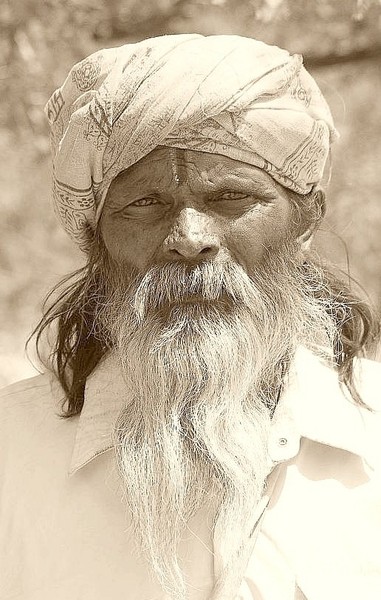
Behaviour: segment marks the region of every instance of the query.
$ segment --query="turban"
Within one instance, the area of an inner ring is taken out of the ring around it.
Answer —
[[[223,155],[264,169],[280,184],[300,194],[308,194],[321,180],[330,145],[336,134],[329,109],[316,83],[303,67],[301,55],[292,56],[285,50],[252,39],[230,35],[203,36],[196,34],[162,36],[96,52],[73,67],[62,86],[54,92],[45,109],[51,128],[51,141],[53,157],[53,198],[56,210],[65,229],[83,250],[87,249],[100,216],[108,188],[115,177],[159,146],[175,147]]]

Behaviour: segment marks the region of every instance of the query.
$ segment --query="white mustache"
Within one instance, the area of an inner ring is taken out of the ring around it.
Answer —
[[[148,310],[155,311],[172,304],[191,302],[215,303],[221,301],[226,305],[235,305],[243,303],[247,304],[252,298],[256,291],[253,283],[242,267],[233,263],[221,263],[206,262],[190,267],[184,264],[176,264],[172,263],[159,267],[154,267],[133,283],[136,290],[134,297],[134,310],[139,319],[143,319]]]

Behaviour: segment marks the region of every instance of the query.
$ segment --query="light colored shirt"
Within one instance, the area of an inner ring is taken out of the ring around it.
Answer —
[[[133,545],[128,511],[122,498],[111,439],[112,427],[126,399],[126,390],[113,360],[110,356],[98,366],[87,382],[82,415],[69,419],[58,418],[63,392],[50,374],[44,374],[8,387],[2,392],[0,430],[0,600],[164,600],[166,596]],[[378,600],[381,596],[381,419],[379,394],[381,365],[368,361],[357,361],[363,401],[378,410],[371,412],[356,405],[345,396],[334,372],[306,350],[299,349],[295,363],[295,372],[274,414],[268,451],[274,465],[273,482],[257,510],[260,518],[253,536],[253,547],[243,581],[234,598],[241,600]],[[190,585],[189,600],[204,600],[208,598],[219,563],[219,531],[212,531],[210,515],[202,509],[189,524],[189,533],[181,544],[180,555]]]

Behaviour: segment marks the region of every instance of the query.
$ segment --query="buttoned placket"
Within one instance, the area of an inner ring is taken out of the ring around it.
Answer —
[[[256,542],[261,531],[263,521],[283,465],[298,454],[300,447],[300,435],[296,428],[294,421],[288,414],[283,414],[282,408],[272,425],[268,444],[269,466],[269,473],[265,483],[263,495],[257,506],[252,519],[253,524],[245,552],[244,560],[248,563],[251,556],[254,550]],[[220,531],[218,521],[215,528],[213,541],[214,551],[214,578],[217,579],[223,568],[223,562],[220,550],[223,531]],[[245,596],[240,593],[241,581],[237,580],[236,585],[231,596],[235,600],[246,600]]]

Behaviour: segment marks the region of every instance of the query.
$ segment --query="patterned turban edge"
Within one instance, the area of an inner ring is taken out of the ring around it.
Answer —
[[[321,181],[331,142],[337,135],[329,108],[314,80],[303,67],[302,57],[252,39],[230,35],[203,36],[196,34],[163,36],[96,52],[73,67],[62,86],[53,93],[45,108],[50,125],[53,162],[53,199],[56,210],[65,229],[84,251],[88,250],[111,182],[115,177],[159,146],[166,146],[220,154],[264,169],[280,184],[300,194],[307,194]]]

